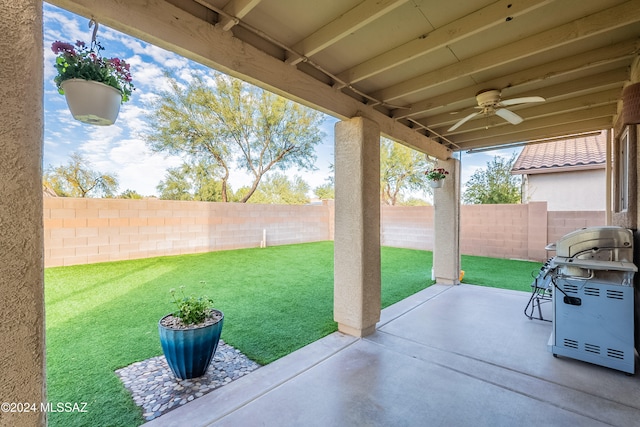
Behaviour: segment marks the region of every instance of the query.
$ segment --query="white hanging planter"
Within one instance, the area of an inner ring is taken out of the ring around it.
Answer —
[[[439,179],[441,180],[431,180],[430,182],[430,186],[433,188],[440,188],[444,185],[443,184],[444,179]]]
[[[74,118],[79,121],[89,124],[105,126],[114,124],[118,116],[122,98],[121,92],[113,87],[99,82],[89,80],[77,79],[70,79],[62,82],[60,86],[63,90],[69,108]]]

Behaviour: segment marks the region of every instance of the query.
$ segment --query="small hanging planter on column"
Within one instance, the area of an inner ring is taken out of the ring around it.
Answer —
[[[431,180],[430,182],[430,186],[433,188],[440,188],[444,185],[443,184],[444,179],[439,179],[441,180]]]
[[[434,168],[426,171],[425,174],[432,188],[441,188],[443,184],[444,180],[449,173],[443,168]]]
[[[56,40],[52,45],[52,51],[57,54],[55,66],[59,74],[54,78],[59,93],[65,95],[70,110],[74,118],[84,123],[96,125],[111,125],[116,121],[121,103],[128,101],[134,89],[131,77],[129,64],[118,58],[107,59],[98,54],[104,49],[95,39],[98,26],[93,20],[89,23],[90,27],[95,23],[91,46],[87,47],[83,41],[77,41],[74,45]]]

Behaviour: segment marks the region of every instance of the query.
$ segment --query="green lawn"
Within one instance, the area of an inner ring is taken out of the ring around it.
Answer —
[[[536,275],[543,263],[526,261],[502,259],[463,255],[461,262],[461,267],[465,272],[463,283],[468,283],[477,285],[530,292],[533,279],[532,274]]]
[[[49,402],[87,402],[87,413],[53,413],[48,417],[51,426],[134,426],[143,423],[140,410],[135,406],[114,372],[118,368],[161,354],[157,328],[158,319],[173,310],[169,290],[184,285],[188,294],[205,294],[216,300],[216,306],[226,314],[222,338],[258,363],[265,364],[281,357],[336,330],[336,325],[332,318],[333,296],[333,242],[305,244],[219,252],[45,269],[48,397]],[[430,285],[432,252],[382,247],[382,306],[386,307]],[[539,264],[463,256],[464,282],[529,290],[530,272],[539,268]]]

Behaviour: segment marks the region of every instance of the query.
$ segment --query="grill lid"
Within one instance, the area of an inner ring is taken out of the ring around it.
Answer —
[[[633,236],[632,231],[621,227],[611,226],[603,226],[599,227],[590,227],[577,230],[567,234],[558,240],[555,245],[556,256],[569,258],[585,256],[591,258],[594,253],[603,254],[603,251],[610,253],[607,257],[611,261],[624,261],[633,262]],[[547,248],[553,251],[553,244]]]

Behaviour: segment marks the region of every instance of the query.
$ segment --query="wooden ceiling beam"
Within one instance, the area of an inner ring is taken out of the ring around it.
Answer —
[[[513,110],[527,122],[545,117],[551,117],[574,111],[581,111],[591,109],[595,107],[609,105],[616,105],[621,94],[621,87],[595,93],[591,93],[571,98],[559,100],[554,102],[535,104],[528,104],[528,108],[523,108],[518,110],[517,106],[507,108]],[[465,133],[476,132],[480,135],[486,131],[484,126],[482,116],[477,119],[473,119],[463,126],[464,130],[457,134],[464,135]],[[502,125],[515,130],[523,126],[521,124],[516,127],[509,124],[501,119],[492,119],[497,121]],[[449,123],[442,129],[435,127],[436,132],[443,133],[454,123]],[[447,134],[448,137],[456,136],[452,134]],[[469,122],[471,126],[467,126]]]
[[[323,50],[361,28],[407,2],[409,0],[365,0],[352,9],[308,36],[299,42],[292,46],[292,50],[301,56],[295,55],[288,59],[288,63],[294,65],[302,61],[305,57],[309,57]]]
[[[439,69],[374,92],[371,96],[384,102],[389,102],[456,79],[509,63],[590,37],[596,36],[602,33],[640,20],[640,9],[636,0],[631,0],[617,6],[609,8],[577,20],[494,49],[473,57],[465,59]]]
[[[236,18],[240,20],[244,17],[259,4],[261,0],[231,0],[228,4],[224,6],[223,10],[228,16],[222,16],[218,24],[219,24],[224,31],[228,31],[238,23],[235,20],[229,17],[230,16]]]
[[[570,97],[583,92],[594,92],[602,90],[617,88],[621,90],[628,77],[628,67],[617,68],[617,69],[600,73],[585,77],[578,78],[574,80],[536,89],[533,94],[544,98],[548,100],[563,97]],[[509,96],[504,99],[511,98],[516,96]]]
[[[433,52],[438,49],[474,35],[482,31],[503,23],[508,16],[516,17],[548,4],[551,0],[500,0],[459,19],[453,21],[422,36],[359,64],[338,74],[337,77],[342,81],[353,84]]]
[[[473,106],[471,105],[455,104],[463,100],[472,99],[475,94],[481,90],[489,88],[503,89],[505,94],[517,93],[520,87],[527,84],[606,64],[634,57],[640,46],[640,41],[636,38],[621,42],[541,65],[533,67],[468,87],[457,90],[416,103],[408,108],[393,109],[392,116],[397,119],[423,114],[431,110],[453,105],[455,109]]]
[[[486,138],[478,139],[459,144],[460,148],[459,151],[496,146],[496,150],[500,148],[498,145],[523,142],[539,139],[561,137],[567,135],[596,131],[611,128],[611,117],[599,117],[601,118],[590,119],[583,121],[556,124],[548,127],[528,131],[505,135],[496,135]]]
[[[500,138],[510,140],[510,142],[519,142],[525,139],[534,139],[521,136],[540,129],[556,126],[562,124],[567,124],[606,117],[611,128],[612,124],[612,118],[616,113],[616,104],[607,104],[604,105],[537,118],[529,119],[518,125],[512,125],[499,118],[492,119],[494,122],[499,120],[499,124],[486,129],[475,130],[447,137],[452,141],[461,146],[474,141],[496,139]]]

